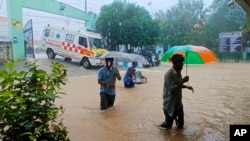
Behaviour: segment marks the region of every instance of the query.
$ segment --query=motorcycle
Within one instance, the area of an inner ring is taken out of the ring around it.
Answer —
[[[160,59],[159,54],[155,54],[153,57],[153,60],[154,66],[159,66],[161,62]]]
[[[149,51],[147,51],[143,50],[141,54],[149,63],[148,65],[144,65],[145,68],[152,66],[159,66],[161,62],[160,59],[159,54],[155,54],[155,55]]]

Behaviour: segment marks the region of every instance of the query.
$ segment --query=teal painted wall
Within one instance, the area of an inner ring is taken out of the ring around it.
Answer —
[[[8,25],[9,23],[8,27],[10,40],[12,41],[12,53],[13,59],[23,59],[24,57],[24,45],[23,30],[22,25],[23,27],[22,18],[22,9],[21,4],[22,6],[22,1],[20,0],[7,0],[7,7]],[[14,43],[13,40],[14,37],[17,37],[17,42]]]
[[[22,16],[22,7],[33,9],[55,14],[59,15],[63,15],[65,14],[69,17],[75,18],[77,19],[84,20],[86,24],[86,28],[96,29],[95,25],[96,21],[96,15],[93,13],[87,13],[81,10],[68,5],[63,3],[52,0],[7,0],[7,13],[9,24],[8,29],[9,27],[9,35],[11,40],[12,40],[13,53],[13,58],[14,60],[19,59],[24,59],[25,57],[24,43],[23,30],[23,25],[27,23],[23,23]],[[17,42],[13,42],[12,38],[17,37]],[[61,10],[61,6],[65,6],[64,10]]]

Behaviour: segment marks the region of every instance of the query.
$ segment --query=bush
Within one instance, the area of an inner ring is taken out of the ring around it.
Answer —
[[[17,62],[12,62],[8,61],[6,64],[4,69],[0,71],[0,138],[4,141],[26,141],[30,140],[35,141],[35,140],[62,141],[69,140],[67,134],[68,132],[62,122],[63,107],[54,105],[55,99],[59,97],[59,94],[66,94],[62,91],[61,86],[66,84],[66,70],[64,66],[58,62],[51,62],[51,72],[49,75],[45,70],[39,69],[36,63],[37,61],[27,64],[27,71],[18,71],[14,68]]]

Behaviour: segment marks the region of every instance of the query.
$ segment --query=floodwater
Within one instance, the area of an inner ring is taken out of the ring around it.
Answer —
[[[149,81],[145,84],[141,84],[131,89],[124,89],[122,81],[118,81],[116,86],[117,94],[114,108],[103,112],[99,110],[99,86],[97,83],[97,74],[93,74],[76,77],[68,77],[68,83],[63,88],[67,94],[60,99],[57,100],[57,104],[61,104],[65,107],[64,122],[69,132],[70,139],[73,141],[184,141],[222,141],[229,140],[229,125],[234,124],[250,124],[250,89],[249,85],[250,71],[250,63],[216,63],[201,65],[189,65],[187,70],[190,77],[189,85],[194,86],[195,93],[185,89],[183,91],[183,98],[185,121],[184,129],[177,129],[174,124],[173,128],[169,130],[161,130],[156,127],[164,121],[164,115],[162,109],[162,97],[163,77],[165,73],[172,65],[164,62],[160,67],[142,68],[138,68]],[[182,74],[185,75],[186,69],[184,65]],[[125,70],[121,69],[122,76]]]

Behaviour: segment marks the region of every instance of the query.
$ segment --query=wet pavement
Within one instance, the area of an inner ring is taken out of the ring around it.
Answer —
[[[101,67],[93,67],[90,69],[86,69],[80,66],[80,62],[78,61],[70,61],[68,62],[64,60],[64,57],[56,56],[56,58],[52,60],[47,58],[46,54],[35,54],[36,59],[30,58],[28,58],[24,60],[19,61],[17,65],[16,64],[16,69],[21,70],[28,69],[26,68],[25,67],[25,62],[31,62],[35,60],[37,60],[37,64],[39,67],[40,68],[47,71],[48,72],[50,72],[50,66],[52,61],[57,61],[61,63],[65,66],[68,71],[67,72],[68,77],[78,77],[76,76],[90,75],[95,74],[99,71],[97,70]],[[0,69],[3,68],[3,65],[0,65]],[[119,66],[120,69],[123,70],[123,67]]]

